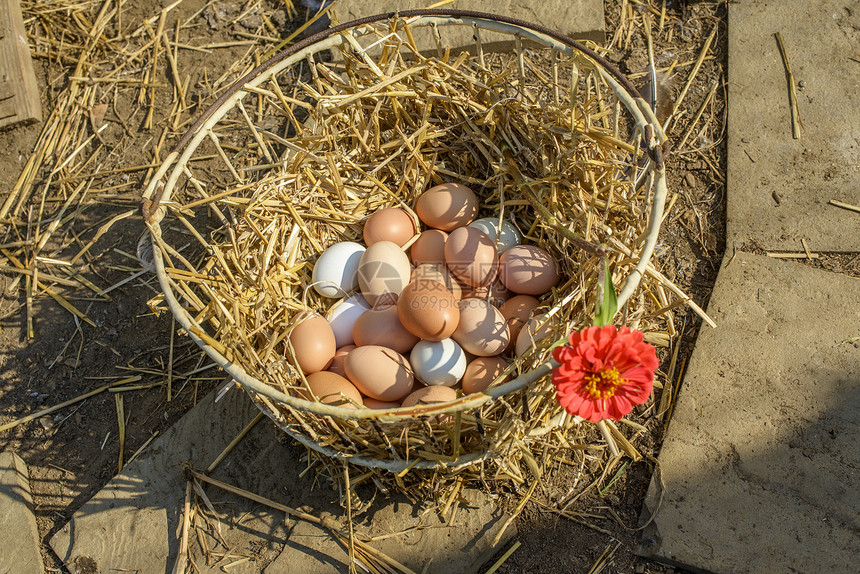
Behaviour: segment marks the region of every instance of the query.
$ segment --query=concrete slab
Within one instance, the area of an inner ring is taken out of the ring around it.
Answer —
[[[515,526],[508,527],[498,547],[491,546],[491,542],[505,522],[507,515],[495,509],[491,499],[477,490],[465,489],[461,495],[460,505],[456,512],[449,512],[450,521],[443,521],[434,508],[418,509],[403,496],[388,497],[375,503],[361,518],[354,528],[358,535],[372,540],[371,545],[413,570],[427,574],[446,574],[452,572],[471,574],[476,572],[517,533]],[[265,570],[266,574],[275,574],[288,571],[306,574],[327,574],[333,572],[347,572],[348,556],[346,550],[333,540],[324,529],[307,522],[299,522],[294,526],[282,554]]]
[[[605,42],[603,0],[545,0],[541,2],[532,2],[524,0],[457,0],[441,8],[477,11],[503,15],[541,25],[568,35],[574,39],[589,40],[599,43]],[[339,0],[334,9],[340,23],[363,17],[394,11],[425,8],[432,3],[427,0],[399,0],[395,2],[388,0]],[[445,31],[444,38],[452,49],[473,46],[472,31],[465,28],[457,32]],[[513,46],[511,36],[482,32],[482,45],[490,51]],[[429,33],[419,32],[414,38],[421,51],[437,49],[435,41]]]
[[[121,571],[161,574],[170,572],[177,552],[185,487],[181,464],[189,460],[198,468],[208,466],[258,411],[243,391],[234,388],[216,404],[214,392],[206,397],[151,445],[98,493],[75,513],[69,523],[52,538],[51,546],[73,573]]]
[[[74,574],[128,570],[144,574],[167,574],[173,571],[180,536],[185,485],[181,466],[188,460],[198,469],[205,468],[258,412],[243,391],[232,390],[216,405],[213,393],[193,409],[74,515],[71,521],[54,538],[50,544]],[[200,573],[221,573],[227,565],[232,574],[295,572],[332,572],[342,567],[345,555],[328,533],[306,522],[287,520],[284,514],[210,486],[205,488],[215,514],[201,502],[197,529],[190,538],[189,555]],[[374,537],[413,529],[405,534],[373,542],[373,546],[419,571],[432,559],[429,572],[468,572],[481,566],[497,549],[489,545],[506,518],[486,496],[476,491],[463,492],[454,522],[446,526],[433,511],[424,513],[401,496],[379,498],[369,511],[356,518],[356,531]],[[344,512],[336,503],[339,494],[319,481],[315,470],[302,475],[304,447],[290,444],[273,424],[264,417],[215,470],[212,477],[286,505],[342,520]],[[517,532],[513,527],[508,529],[504,542]]]
[[[802,238],[813,251],[860,251],[860,215],[828,204],[831,199],[860,206],[860,73],[860,65],[855,61],[860,37],[860,9],[843,0],[779,0],[739,0],[728,4],[729,35],[727,227],[728,241],[739,246],[758,246],[768,250],[803,251]],[[774,33],[781,31],[797,86],[798,108],[803,127],[801,139],[792,139],[788,89],[785,70]]]
[[[660,456],[665,496],[653,523],[643,535],[639,554],[704,573],[854,572],[860,542],[860,444],[860,332],[860,280],[770,258],[738,252],[720,270],[708,311],[720,327],[701,331]],[[653,481],[642,516],[649,516],[657,505],[659,485]]]
[[[36,524],[29,482],[28,469],[23,460],[12,452],[2,452],[0,456],[0,538],[3,542],[3,550],[0,554],[0,573],[33,574],[44,574],[44,569],[40,549],[40,540]]]

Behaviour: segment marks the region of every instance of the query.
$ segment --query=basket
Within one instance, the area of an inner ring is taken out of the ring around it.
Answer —
[[[453,10],[420,10],[380,15],[339,25],[299,42],[245,75],[196,120],[145,187],[141,209],[151,236],[154,265],[163,293],[153,306],[165,301],[185,332],[249,394],[260,409],[284,431],[327,461],[342,460],[381,471],[402,486],[404,476],[430,470],[436,477],[451,477],[472,469],[474,478],[524,480],[520,462],[533,470],[542,453],[596,440],[594,428],[567,414],[553,399],[551,348],[572,329],[590,324],[604,255],[619,287],[619,306],[627,321],[647,332],[660,330],[660,318],[646,275],[659,232],[667,191],[662,155],[665,137],[652,111],[626,78],[593,50],[541,26],[495,15]],[[529,239],[553,252],[564,270],[563,282],[542,300],[546,336],[509,365],[509,380],[448,403],[382,410],[353,409],[305,400],[295,394],[304,378],[289,362],[285,340],[292,321],[307,308],[325,313],[330,304],[308,290],[311,263],[326,245],[360,236],[360,221],[377,208],[394,205],[410,209],[417,192],[442,181],[465,183],[514,222]],[[475,44],[457,53],[447,48],[447,30],[470,30]],[[419,32],[435,37],[433,54],[421,53],[413,40]],[[513,49],[489,51],[487,38],[507,38]]]

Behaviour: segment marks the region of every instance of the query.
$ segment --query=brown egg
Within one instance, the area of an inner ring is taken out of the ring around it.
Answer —
[[[364,407],[372,409],[383,409],[396,408],[401,406],[401,402],[381,401],[368,397],[363,397]]]
[[[397,304],[398,316],[402,324],[407,330],[420,338],[432,341],[440,341],[451,336],[459,322],[460,314],[455,298],[441,283],[429,280],[422,280],[409,283],[403,290]]]
[[[521,330],[516,340],[515,352],[517,356],[521,356],[531,348],[545,339],[553,333],[554,321],[551,317],[541,328],[540,324],[545,320],[545,315],[541,314],[533,317],[529,320]]]
[[[421,233],[418,239],[414,242],[410,248],[411,258],[414,265],[418,266],[424,263],[439,263],[444,264],[444,245],[449,235],[443,231],[436,229],[428,229]]]
[[[415,234],[415,226],[413,220],[407,212],[398,208],[386,208],[374,212],[365,222],[363,233],[365,244],[369,246],[380,241],[390,241],[401,247],[409,241]]]
[[[328,322],[322,316],[314,314],[298,323],[288,335],[287,340],[292,345],[297,363],[297,367],[306,375],[326,369],[331,362],[336,352],[336,344],[334,334]]]
[[[357,346],[376,345],[390,348],[401,354],[406,353],[418,342],[419,338],[404,328],[398,317],[397,305],[388,305],[386,306],[378,306],[362,314],[355,323],[353,330],[353,337]]]
[[[346,377],[345,368],[345,359],[351,350],[355,349],[357,345],[345,345],[337,350],[332,361],[327,370],[341,376]]]
[[[412,271],[411,282],[434,281],[442,284],[449,290],[456,300],[462,299],[462,287],[460,283],[448,270],[444,264],[436,263],[425,263],[418,266]]]
[[[405,285],[409,282],[411,267],[408,257],[395,243],[388,241],[379,241],[368,247],[360,259],[358,270],[358,281],[362,294],[369,305],[374,306],[394,303]]]
[[[397,401],[409,394],[412,390],[414,382],[413,373],[407,359],[392,349],[374,345],[360,346],[350,352],[345,361],[345,370],[350,381],[364,394],[372,398],[383,401]]]
[[[500,277],[505,286],[512,291],[519,294],[540,295],[547,292],[558,283],[560,278],[558,266],[547,251],[535,246],[525,245],[519,245],[506,250],[500,259]]]
[[[513,294],[501,282],[498,278],[489,286],[471,287],[465,290],[462,298],[477,298],[487,300],[494,306],[498,308],[502,306],[505,302]]]
[[[483,391],[490,386],[493,381],[500,376],[507,366],[506,361],[499,357],[479,357],[470,362],[462,379],[462,388],[464,395],[470,394]],[[510,379],[508,375],[500,383]]]
[[[451,401],[457,399],[457,392],[452,388],[444,386],[430,386],[420,388],[409,395],[402,402],[402,407],[410,407],[422,404],[426,404],[439,403]]]
[[[345,397],[354,401],[359,405],[363,404],[361,395],[356,387],[347,379],[335,373],[328,371],[320,371],[307,376],[307,381],[311,390],[319,401],[323,403],[331,404],[335,403],[346,408],[357,408],[346,400]],[[310,399],[306,392],[300,392],[303,396],[302,398]]]
[[[500,311],[484,300],[474,298],[462,300],[459,305],[460,309],[460,319],[458,327],[451,336],[465,351],[477,356],[493,356],[503,352],[508,345],[510,338],[509,331],[504,318]]]
[[[478,229],[471,227],[462,227],[452,231],[445,244],[444,250],[446,263],[451,273],[469,286],[478,287],[491,284],[497,275],[499,260],[494,243],[488,236]]]
[[[535,297],[528,295],[517,295],[508,300],[501,306],[500,311],[505,318],[510,332],[510,342],[506,351],[514,347],[521,329],[529,319],[533,310],[539,306],[540,302]]]
[[[417,216],[429,227],[446,231],[451,231],[457,228],[465,226],[472,222],[477,216],[479,205],[477,196],[468,188],[462,185],[454,183],[445,183],[429,189],[418,198],[415,209]]]

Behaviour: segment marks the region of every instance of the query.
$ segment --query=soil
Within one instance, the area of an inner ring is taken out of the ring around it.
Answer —
[[[145,303],[159,292],[154,276],[146,271],[103,296],[56,287],[96,325],[83,323],[45,296],[32,301],[34,337],[28,340],[25,279],[12,273],[0,273],[0,425],[126,377],[140,376],[139,384],[153,387],[119,393],[105,392],[0,434],[0,448],[16,451],[28,464],[46,566],[56,571],[66,570],[46,543],[76,510],[117,472],[120,449],[117,412],[121,400],[125,427],[123,458],[127,459],[155,433],[162,432],[224,378],[217,369],[188,374],[209,363],[185,336],[177,335],[171,316],[153,314]],[[715,80],[719,87],[685,146],[669,157],[668,172],[677,203],[665,225],[656,258],[668,276],[705,308],[725,247],[725,147],[726,15],[725,2],[666,1],[668,22],[662,31],[658,27],[659,15],[652,15],[656,68],[680,64],[666,84],[668,93],[677,98],[692,68],[681,63],[695,60],[713,26],[718,27],[711,53],[687,91],[683,107],[687,112],[670,135],[678,141]],[[567,509],[572,519],[544,510],[544,506],[581,493],[588,481],[580,483],[579,469],[563,467],[550,475],[517,520],[519,547],[498,572],[588,572],[651,573],[675,571],[635,557],[636,526],[654,465],[643,461],[616,467],[616,482],[585,494]],[[139,104],[137,89],[99,90],[98,102],[110,103],[104,117],[107,127],[99,136],[110,153],[100,166],[101,171],[157,163],[188,123],[171,128],[166,117],[173,104],[173,80],[164,61],[157,77],[164,87],[156,89],[153,129],[143,129],[147,106]],[[100,180],[99,185],[127,185],[109,201],[84,203],[44,251],[59,259],[70,259],[113,216],[135,207],[147,169]],[[104,289],[144,271],[136,258],[138,238],[145,232],[137,215],[119,221],[88,251],[81,273]],[[181,71],[190,76],[182,122],[190,121],[229,81],[219,80],[248,49],[247,45],[203,51],[182,50]],[[644,73],[648,65],[642,2],[605,1],[607,37],[613,39],[622,21],[621,6],[631,6],[637,23],[622,31],[609,58],[629,75]],[[200,46],[241,40],[252,29],[223,23],[248,3],[214,2],[214,10],[191,29],[182,31],[182,42]],[[11,190],[35,144],[41,126],[22,126],[0,133],[0,191]],[[51,110],[74,67],[62,58],[40,56],[35,59],[46,112]],[[702,321],[687,308],[677,308],[672,316],[679,338],[678,366],[686,364]],[[33,198],[15,223],[1,222],[0,245],[29,238],[39,205]],[[130,30],[144,18],[157,17],[166,2],[143,0],[124,4],[123,29]],[[639,444],[643,453],[657,456],[662,439],[662,425],[655,424]],[[202,0],[187,0],[172,11],[170,20],[187,19],[208,5]],[[857,274],[858,260],[849,260],[826,258],[815,262]],[[292,20],[283,16],[277,32],[283,36],[305,19],[303,11]],[[273,13],[285,4],[274,1],[259,2],[265,13]],[[168,401],[166,377],[172,357],[171,397]],[[519,496],[513,493],[502,502],[512,510]],[[129,39],[129,50],[140,46],[140,40]],[[658,12],[663,3],[651,1]],[[93,15],[101,6],[93,2]]]

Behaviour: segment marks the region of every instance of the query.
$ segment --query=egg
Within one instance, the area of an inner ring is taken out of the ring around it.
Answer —
[[[358,243],[350,242],[340,242],[328,247],[318,258],[313,268],[312,275],[313,288],[321,295],[328,298],[345,297],[347,293],[356,289],[358,285],[357,273],[360,260],[366,248]]]
[[[421,233],[418,238],[412,245],[410,249],[411,258],[414,265],[418,266],[424,263],[431,263],[444,264],[444,245],[449,235],[443,231],[435,229],[428,229]]]
[[[404,328],[398,317],[398,312],[396,304],[386,306],[379,306],[362,314],[355,323],[353,333],[356,346],[377,345],[390,348],[402,354],[408,352],[420,339]]]
[[[329,371],[321,371],[307,375],[307,380],[309,388],[320,402],[330,404],[334,404],[348,408],[356,408],[356,406],[348,402],[346,398],[350,399],[359,405],[363,404],[362,397],[357,388],[348,380],[342,376]],[[303,398],[311,399],[305,392]]]
[[[411,277],[411,282],[434,281],[443,284],[451,293],[456,301],[462,298],[462,287],[460,283],[448,270],[444,264],[436,263],[424,263],[416,267],[413,271]]]
[[[488,236],[476,228],[468,227],[462,227],[451,232],[444,246],[444,251],[446,263],[451,273],[466,284],[475,287],[488,285],[495,279],[498,269],[499,259],[492,241]]]
[[[337,348],[354,343],[353,336],[353,331],[354,325],[359,316],[371,308],[364,298],[361,294],[354,294],[338,303],[330,309],[327,314],[327,318],[334,333]]]
[[[292,345],[298,367],[304,374],[308,374],[324,370],[331,362],[335,354],[337,346],[334,334],[330,325],[326,319],[317,314],[313,314],[296,324],[287,337],[287,342]]]
[[[506,351],[514,346],[521,329],[529,319],[533,310],[540,306],[540,302],[535,297],[528,295],[517,295],[508,300],[501,306],[500,310],[506,321],[510,332],[510,343]]]
[[[491,285],[478,287],[468,287],[463,293],[462,299],[471,298],[477,298],[486,300],[496,307],[501,307],[512,294],[497,278]]]
[[[478,357],[469,363],[462,379],[462,388],[464,395],[470,394],[483,391],[489,387],[491,383],[500,376],[507,366],[506,361],[499,357]],[[506,376],[500,383],[506,381],[510,376]]]
[[[440,385],[450,387],[455,386],[465,373],[467,362],[466,356],[462,348],[453,340],[449,338],[438,341],[421,340],[415,345],[410,355],[410,361],[416,378],[427,385],[433,386]]]
[[[454,183],[445,183],[431,188],[418,197],[415,208],[416,213],[422,222],[430,227],[444,231],[450,231],[469,224],[477,217],[479,205],[477,196],[468,188],[462,185]]]
[[[335,353],[332,361],[327,370],[341,376],[346,377],[345,368],[345,361],[346,357],[350,351],[356,348],[356,346],[351,344],[339,348]]]
[[[500,277],[505,286],[512,291],[519,294],[540,295],[547,292],[558,283],[560,278],[558,266],[547,251],[535,246],[527,246],[521,245],[509,249],[502,254],[499,264],[500,270]]]
[[[402,403],[402,407],[411,407],[419,405],[441,403],[452,401],[457,398],[457,392],[453,388],[436,386],[437,387],[424,387],[415,391],[405,398]]]
[[[458,326],[451,337],[466,351],[477,356],[492,356],[503,352],[508,345],[510,338],[509,331],[504,317],[501,312],[483,299],[472,298],[460,301],[460,321]]]
[[[361,257],[358,269],[358,281],[362,294],[371,307],[381,304],[390,304],[396,302],[397,298],[410,279],[411,266],[408,258],[398,245],[389,241],[379,241],[369,246]]]
[[[412,217],[404,210],[397,208],[386,208],[374,212],[365,222],[363,233],[365,244],[369,246],[380,241],[390,241],[401,247],[409,241],[415,234],[415,226]]]
[[[421,280],[409,283],[403,290],[397,303],[398,316],[403,326],[412,334],[422,339],[437,341],[448,338],[454,332],[459,322],[460,313],[454,296],[440,283],[430,280]]]
[[[414,378],[411,366],[404,356],[391,349],[374,345],[357,347],[348,354],[345,363],[345,370],[348,378],[362,393],[374,399],[384,401],[398,401],[410,393],[414,383]]]
[[[375,409],[384,409],[397,408],[401,406],[401,403],[398,401],[381,401],[368,397],[363,397],[363,403],[366,408]]]
[[[488,217],[475,220],[475,221],[468,225],[483,231],[495,244],[499,255],[512,247],[522,244],[522,236],[518,229],[509,220],[502,220],[501,225],[501,234],[499,234],[499,218]]]
[[[520,356],[549,336],[553,334],[554,321],[551,317],[543,326],[540,326],[546,317],[543,313],[533,317],[527,322],[521,330],[516,340],[515,352],[517,356]]]

